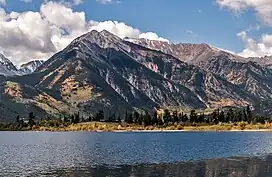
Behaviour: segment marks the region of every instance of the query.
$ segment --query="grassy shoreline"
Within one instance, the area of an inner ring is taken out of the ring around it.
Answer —
[[[249,124],[245,122],[241,122],[237,124],[227,123],[215,125],[184,125],[178,124],[174,125],[154,126],[146,126],[134,124],[118,123],[93,122],[89,122],[87,123],[83,123],[73,124],[66,126],[54,127],[34,126],[31,128],[27,127],[26,131],[41,131],[64,132],[82,131],[95,132],[182,132],[213,131],[246,131],[248,132],[253,131],[258,132],[262,132],[266,131],[267,132],[272,131],[272,123],[259,124]]]

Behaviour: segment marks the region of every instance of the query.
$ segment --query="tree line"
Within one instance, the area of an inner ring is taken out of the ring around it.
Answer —
[[[63,116],[61,120],[65,123],[74,123],[74,124],[82,122],[106,122],[119,123],[124,122],[130,124],[135,124],[147,126],[153,125],[159,125],[157,126],[172,124],[182,124],[184,123],[193,125],[194,124],[205,124],[214,125],[220,123],[218,122],[225,123],[236,123],[241,122],[256,123],[260,123],[264,124],[266,121],[270,122],[272,118],[263,116],[253,115],[252,111],[249,105],[245,108],[241,109],[235,109],[231,108],[227,109],[217,109],[213,111],[213,112],[209,114],[199,113],[195,110],[191,110],[188,114],[181,112],[176,111],[171,111],[168,109],[164,109],[161,114],[156,108],[152,112],[144,111],[140,113],[136,111],[132,112],[126,111],[124,115],[113,113],[108,113],[106,117],[104,110],[99,110],[96,114],[90,115],[87,119],[82,117],[79,113],[74,114],[69,116]]]
[[[270,122],[272,118],[263,116],[253,115],[252,111],[249,105],[245,108],[241,109],[235,109],[231,108],[227,109],[215,109],[212,113],[208,114],[201,113],[197,113],[196,110],[191,110],[189,114],[181,112],[175,111],[171,111],[167,109],[164,109],[162,114],[160,114],[155,110],[150,113],[146,110],[144,113],[134,112],[126,112],[123,117],[123,121],[129,124],[136,124],[148,126],[151,125],[157,125],[185,123],[189,124],[200,123],[209,124],[209,125],[221,123],[236,123],[241,122],[256,123],[260,123],[264,124],[266,121]],[[121,122],[120,115],[116,116],[114,113],[106,118],[103,111],[99,111],[94,117],[90,117],[88,121],[94,121],[117,122]]]
[[[8,126],[16,129],[22,129],[28,127],[36,126],[57,127],[62,126],[66,126],[70,124],[75,124],[83,122],[104,122],[119,123],[124,122],[128,124],[135,124],[147,126],[158,126],[176,124],[196,125],[199,124],[215,125],[219,123],[233,123],[235,124],[241,122],[255,123],[259,123],[263,124],[266,122],[271,122],[271,118],[269,117],[254,115],[251,110],[249,105],[245,108],[241,109],[235,109],[231,108],[227,109],[217,109],[210,113],[209,114],[199,113],[195,110],[191,110],[188,114],[176,111],[171,111],[165,108],[161,113],[155,109],[150,112],[146,111],[140,112],[133,112],[125,111],[124,115],[113,113],[108,113],[106,117],[104,110],[98,111],[95,115],[91,115],[87,118],[80,114],[79,112],[74,114],[68,115],[61,115],[57,118],[37,119],[33,112],[29,113],[27,120],[19,118],[21,116],[17,116],[14,123],[6,125],[0,124],[0,128],[4,127],[8,128]]]

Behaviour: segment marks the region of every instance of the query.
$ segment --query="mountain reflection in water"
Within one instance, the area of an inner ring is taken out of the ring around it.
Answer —
[[[133,177],[146,177],[165,176],[170,177],[174,176],[183,177],[272,177],[272,155],[269,156],[257,158],[258,157],[250,158],[243,158],[239,157],[235,158],[219,159],[202,161],[194,162],[188,162],[172,164],[158,164],[142,165],[128,166],[108,167],[104,166],[94,167],[89,167],[70,169],[62,169],[54,170],[52,169],[46,172],[43,172],[39,174],[33,174],[30,176],[38,176],[67,177]]]

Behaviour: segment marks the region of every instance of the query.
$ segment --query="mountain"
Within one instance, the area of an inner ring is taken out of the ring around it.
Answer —
[[[253,62],[254,62],[262,66],[267,67],[272,69],[272,56],[266,56],[264,57],[250,57],[246,59]]]
[[[27,63],[21,65],[19,70],[23,73],[25,74],[29,74],[34,72],[37,68],[43,64],[45,62],[42,60],[34,60],[32,61],[31,61]]]
[[[11,80],[22,85],[26,84],[30,86],[44,91],[54,99],[58,101],[62,105],[54,106],[53,112],[63,111],[67,111],[69,107],[75,110],[79,109],[84,112],[96,111],[103,108],[111,111],[124,112],[125,110],[140,109],[147,109],[151,110],[154,106],[176,106],[206,108],[205,104],[188,88],[183,85],[174,82],[157,73],[146,66],[151,62],[146,61],[147,55],[157,57],[157,62],[161,62],[162,68],[169,62],[169,58],[173,58],[181,66],[187,67],[187,65],[168,55],[129,43],[105,31],[99,33],[95,30],[76,39],[62,51],[56,54],[35,71],[37,72],[29,75],[13,78]],[[62,109],[57,111],[55,108]]]
[[[252,61],[247,58],[244,58],[231,52],[221,49],[215,47],[208,44],[202,43],[202,44],[180,43],[176,44],[174,43],[170,43],[163,41],[152,40],[144,39],[135,39],[125,38],[125,40],[136,44],[150,49],[160,51],[167,54],[171,55],[187,63],[196,65],[201,67],[206,63],[210,62],[214,58],[212,57],[216,57],[220,58],[220,56],[228,57],[228,59],[229,59],[236,62],[246,63],[250,61]]]
[[[35,72],[27,75],[9,77],[5,78],[1,91],[3,95],[2,104],[11,111],[16,111],[25,116],[27,111],[34,110],[37,115],[45,116],[49,114],[57,116],[64,113],[80,112],[87,116],[103,109],[106,115],[114,113],[119,114],[124,114],[126,110],[151,110],[155,107],[181,109],[201,109],[233,106],[240,107],[248,105],[253,105],[260,102],[266,105],[271,103],[264,102],[270,94],[270,81],[271,72],[269,68],[265,68],[253,62],[247,62],[242,58],[230,53],[217,49],[206,44],[187,44],[177,45],[173,49],[169,43],[161,43],[161,47],[151,43],[147,46],[136,44],[130,40],[124,40],[106,31],[99,32],[92,31],[75,39],[63,50],[57,53],[35,70]],[[258,84],[253,86],[249,83]],[[26,108],[21,110],[17,107]]]
[[[271,65],[271,57],[255,58],[244,58],[240,56],[234,54],[214,47],[207,44],[172,44],[165,42],[159,41],[155,41],[144,39],[126,39],[126,40],[145,47],[152,49],[158,50],[176,57],[181,60],[199,67],[205,70],[210,73],[213,73],[223,78],[229,82],[240,87],[243,90],[255,97],[263,99],[271,98],[272,92],[272,87],[271,83],[272,75],[272,71],[269,66]]]
[[[20,69],[17,69],[15,65],[7,58],[2,54],[0,54],[0,75],[8,76],[21,75],[29,74],[35,71],[44,61],[40,60],[37,60],[29,62],[25,64],[21,65]]]
[[[40,60],[35,60],[24,64],[20,66],[20,69],[17,69],[15,65],[7,58],[2,54],[0,54],[0,75],[8,76],[21,75],[29,74],[35,71],[44,61]]]
[[[16,67],[15,67],[11,61],[2,54],[0,54],[0,75],[7,75],[5,76],[18,75],[19,73],[19,72]]]
[[[228,54],[230,58],[237,60],[246,62],[246,60],[238,55],[232,54],[223,50],[204,43],[202,44],[179,43],[178,44],[170,43],[163,41],[152,40],[144,39],[135,39],[125,38],[125,40],[139,45],[153,50],[157,50],[162,52],[173,56],[187,63],[199,65],[203,62],[209,62],[210,58],[213,56],[225,55]]]
[[[121,39],[106,31],[99,32],[93,31],[74,40],[62,53],[73,53],[78,59],[82,60],[90,66],[87,67],[97,72],[104,81],[109,85],[126,100],[129,96],[123,93],[126,91],[133,92],[134,89],[147,97],[154,105],[158,105],[162,107],[188,107],[203,108],[213,106],[219,104],[226,106],[230,104],[239,106],[248,104],[252,98],[248,94],[243,92],[238,86],[234,85],[214,74],[211,74],[193,65],[189,65],[170,55],[143,47],[134,44]],[[42,71],[46,71],[59,61],[58,57],[53,57],[38,70]],[[115,80],[119,80],[121,78],[133,88],[126,87],[117,84]],[[139,99],[133,95],[131,101],[138,100],[139,104],[146,107],[151,104],[146,105]],[[133,105],[133,107],[138,107],[138,105],[134,105],[128,101],[129,105]],[[95,65],[97,61],[100,65]],[[216,83],[218,87],[214,87]]]

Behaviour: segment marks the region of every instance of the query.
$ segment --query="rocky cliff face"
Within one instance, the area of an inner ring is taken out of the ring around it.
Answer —
[[[145,39],[132,39],[126,38],[125,40],[139,45],[148,48],[155,50],[161,51],[162,52],[173,56],[185,62],[192,64],[200,65],[201,63],[210,61],[211,57],[214,56],[225,55],[229,55],[229,58],[240,61],[246,61],[245,59],[241,57],[227,52],[212,46],[204,43],[202,44],[179,43],[178,44],[170,43],[162,41],[157,41]]]
[[[21,74],[20,73],[10,60],[7,58],[2,54],[0,54],[0,75],[4,75],[8,76],[15,75]]]
[[[208,72],[218,75],[247,93],[262,100],[271,98],[271,81],[272,77],[271,72],[271,68],[272,58],[268,56],[261,58],[244,58],[236,55],[216,48],[206,44],[170,44],[166,42],[157,41],[153,41],[142,39],[135,40],[129,39],[125,39],[130,41],[139,45],[160,51],[175,56],[181,60],[199,67]]]

